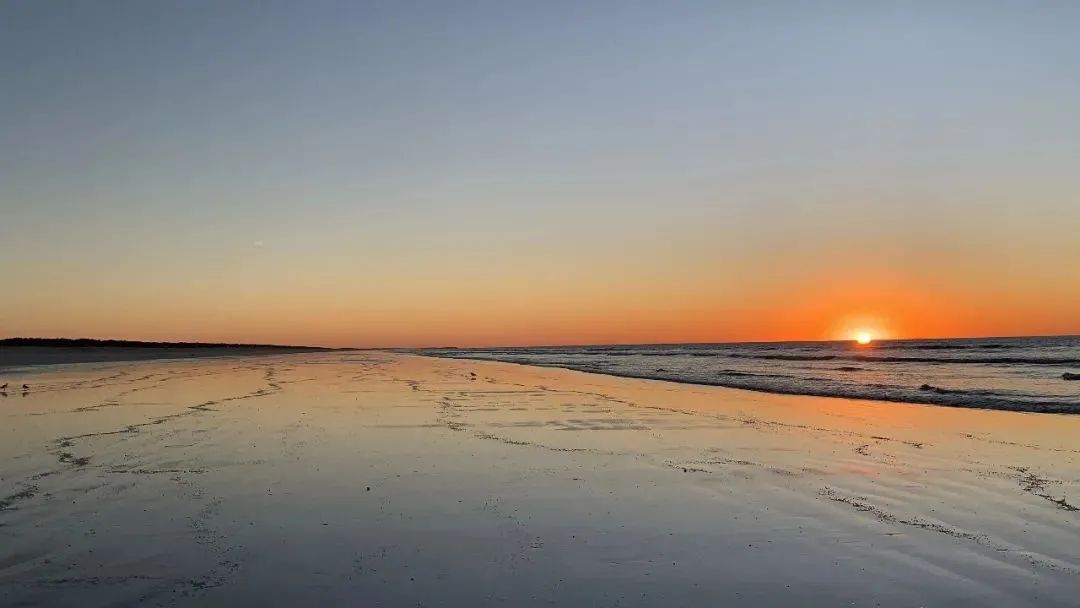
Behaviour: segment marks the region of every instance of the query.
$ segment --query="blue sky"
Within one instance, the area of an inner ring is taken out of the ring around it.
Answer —
[[[998,316],[1005,320],[1037,311],[1039,301],[1058,300],[1032,329],[1066,327],[1052,307],[1080,302],[1076,267],[1080,130],[1080,5],[1069,2],[458,2],[8,2],[0,6],[0,210],[0,270],[24,283],[5,305],[6,333],[92,331],[157,337],[229,331],[251,306],[295,297],[288,281],[309,296],[267,317],[278,324],[334,309],[345,340],[366,340],[372,322],[423,325],[422,318],[462,324],[462,335],[502,336],[473,317],[477,309],[515,310],[515,336],[535,326],[574,337],[625,299],[671,292],[727,315],[776,291],[763,277],[782,285],[887,278],[973,305],[997,294],[989,267],[1019,278],[1000,289],[1033,294]],[[744,319],[710,328],[702,337],[753,337],[761,324]],[[638,316],[681,314],[677,302],[652,301]],[[423,341],[422,337],[386,332],[381,341]],[[256,326],[238,331],[253,338],[278,336]],[[661,323],[653,334],[697,335]],[[87,300],[67,304],[63,295],[76,287]],[[544,310],[594,311],[564,318]],[[548,301],[548,308],[532,309],[518,301]],[[310,339],[331,340],[324,328]]]

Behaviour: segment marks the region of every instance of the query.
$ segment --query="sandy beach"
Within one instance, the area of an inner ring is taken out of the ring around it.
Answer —
[[[500,363],[370,352],[336,352],[211,359],[77,364],[2,371],[0,382],[31,387],[0,398],[0,606],[222,605],[509,606],[589,605],[596,606],[1076,606],[1080,574],[1080,417],[759,393]]]

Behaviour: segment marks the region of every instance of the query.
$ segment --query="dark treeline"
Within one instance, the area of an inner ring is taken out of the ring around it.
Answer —
[[[0,347],[64,347],[87,348],[91,347],[144,348],[182,348],[186,349],[209,348],[285,349],[292,350],[330,350],[319,347],[278,345],[222,343],[184,342],[159,342],[80,338],[40,338],[14,337],[0,340]]]

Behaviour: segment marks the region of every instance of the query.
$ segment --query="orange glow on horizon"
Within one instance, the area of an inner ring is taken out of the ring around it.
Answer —
[[[915,338],[1074,334],[1080,332],[1075,315],[1079,283],[1064,283],[1057,297],[1026,297],[1037,290],[1007,291],[992,282],[943,284],[914,273],[900,273],[879,267],[848,269],[830,267],[795,269],[785,275],[727,275],[728,267],[702,267],[683,274],[612,271],[583,262],[560,275],[542,275],[543,266],[450,265],[431,262],[432,268],[419,276],[394,267],[349,282],[313,263],[284,283],[260,272],[195,281],[153,276],[129,288],[125,279],[67,275],[39,289],[23,289],[7,295],[0,334],[7,336],[80,337],[153,340],[298,344],[338,347],[458,347],[818,340],[853,341],[859,332],[869,333],[874,341]],[[21,271],[26,283],[54,275]],[[77,299],[60,296],[74,292],[82,295]]]

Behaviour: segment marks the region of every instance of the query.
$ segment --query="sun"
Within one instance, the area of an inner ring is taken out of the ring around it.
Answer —
[[[855,340],[858,344],[862,345],[866,345],[870,343],[874,339],[871,333],[864,331],[855,334]]]

